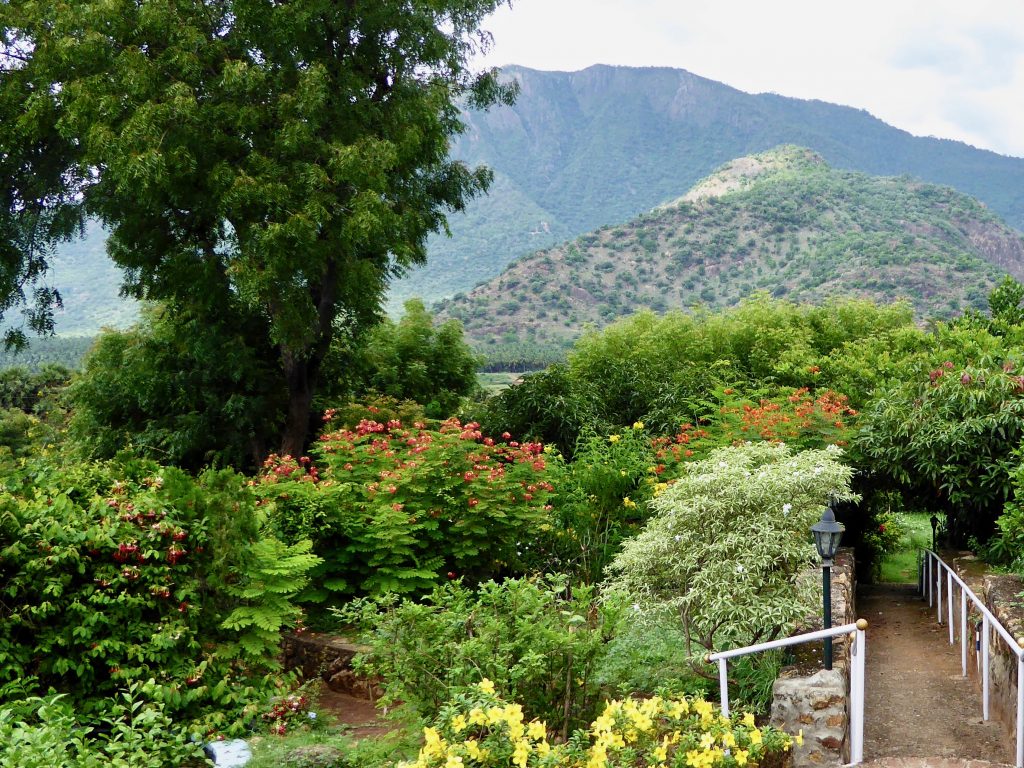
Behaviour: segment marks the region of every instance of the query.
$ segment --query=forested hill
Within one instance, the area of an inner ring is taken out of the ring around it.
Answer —
[[[491,194],[470,204],[467,212],[451,216],[452,239],[436,235],[429,244],[429,263],[395,285],[392,306],[397,309],[405,297],[419,295],[430,301],[461,292],[497,275],[513,259],[608,224],[618,224],[678,196],[725,161],[789,142],[812,148],[834,167],[886,175],[908,174],[930,182],[948,185],[976,197],[1018,229],[1024,230],[1024,159],[1002,156],[953,141],[916,137],[884,123],[861,110],[769,94],[752,95],[679,69],[594,66],[579,72],[545,72],[512,66],[505,71],[520,82],[521,92],[515,105],[467,115],[467,130],[453,147],[455,155],[473,163],[485,163],[495,171]],[[135,313],[117,298],[118,282],[103,254],[101,229],[94,227],[86,241],[66,247],[61,258],[67,267],[54,276],[55,285],[64,292],[68,311],[58,322],[59,333],[94,333],[101,325],[122,323]],[[83,295],[74,295],[77,285],[95,286]]]
[[[949,316],[971,307],[983,308],[989,291],[1004,273],[1024,280],[1024,238],[972,198],[947,187],[922,183],[906,177],[879,177],[831,168],[820,155],[803,148],[788,146],[729,162],[693,188],[687,195],[620,226],[610,226],[516,261],[499,276],[462,297],[442,303],[442,316],[461,318],[469,336],[484,354],[503,345],[556,346],[579,335],[587,322],[599,325],[646,307],[658,311],[702,304],[709,307],[727,306],[756,291],[813,303],[834,295],[891,301],[906,296],[920,314]]]
[[[430,263],[397,286],[397,294],[432,298],[457,293],[497,274],[513,258],[608,224],[617,224],[679,195],[725,161],[788,143],[815,149],[833,167],[881,175],[910,175],[929,182],[951,186],[980,200],[1016,228],[1024,231],[1024,159],[1007,157],[949,140],[914,137],[858,109],[770,94],[752,95],[678,69],[594,66],[579,72],[545,72],[512,66],[505,71],[520,82],[521,92],[516,105],[468,115],[468,129],[456,146],[456,155],[492,166],[497,179],[489,198],[471,204],[468,213],[452,218],[453,239],[438,237],[431,242]]]

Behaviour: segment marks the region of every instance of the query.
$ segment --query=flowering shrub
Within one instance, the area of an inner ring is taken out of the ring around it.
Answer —
[[[323,563],[314,573],[315,587],[305,595],[314,603],[335,595],[423,592],[442,579],[481,578],[501,569],[516,569],[537,528],[548,523],[555,486],[548,480],[557,458],[544,453],[542,444],[515,442],[507,433],[498,440],[482,435],[477,424],[449,419],[433,430],[420,421],[408,427],[396,419],[385,422],[363,420],[353,429],[330,430],[322,434],[310,460],[274,457],[256,487],[278,529],[290,540],[312,539]]]
[[[130,460],[118,463],[78,465],[56,470],[36,463],[24,475],[0,480],[0,583],[4,584],[4,599],[0,606],[0,698],[16,690],[28,695],[53,689],[70,695],[86,716],[131,681],[153,678],[150,695],[167,706],[168,713],[179,720],[202,719],[206,727],[222,729],[237,719],[249,704],[274,689],[280,629],[295,622],[300,612],[291,599],[305,585],[305,574],[316,562],[307,542],[290,546],[262,535],[256,500],[241,477],[229,472],[209,472],[196,479],[152,462]]]
[[[803,743],[801,734],[795,738],[771,727],[759,728],[750,714],[723,717],[712,704],[702,699],[652,697],[641,701],[631,698],[607,702],[602,713],[587,729],[576,731],[567,742],[551,744],[545,722],[530,718],[519,703],[506,703],[495,691],[493,683],[486,678],[441,710],[435,725],[424,729],[424,744],[415,762],[399,764],[405,768],[460,768],[469,764],[486,768],[533,768],[561,766],[567,768],[644,768],[656,766],[689,766],[693,768],[756,767],[764,757],[788,751],[794,743]]]
[[[1013,471],[1018,461],[1016,454],[1024,436],[1024,372],[1015,360],[988,357],[983,365],[959,366],[948,360],[935,363],[931,371],[915,380],[892,384],[880,393],[862,418],[856,444],[880,480],[887,478],[928,506],[943,506],[947,514],[948,530],[954,542],[963,543],[972,535],[987,540],[1006,502],[1013,497]]]
[[[639,534],[627,540],[610,567],[609,589],[624,591],[639,614],[649,613],[656,617],[675,616],[686,636],[687,653],[696,661],[720,642],[756,642],[776,635],[792,622],[803,617],[812,604],[808,590],[797,585],[797,576],[815,555],[809,531],[828,499],[855,500],[849,488],[852,471],[838,461],[842,453],[838,448],[794,453],[784,444],[754,443],[712,452],[707,459],[684,466],[679,480],[651,501],[654,516]]]

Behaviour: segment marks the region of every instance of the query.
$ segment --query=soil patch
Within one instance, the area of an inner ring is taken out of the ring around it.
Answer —
[[[916,585],[882,584],[861,586],[857,597],[858,615],[868,620],[864,756],[868,761],[892,757],[970,758],[1001,763],[1013,763],[1015,743],[1001,724],[993,720],[984,723],[981,714],[981,696],[972,680],[961,676],[959,647],[948,645],[948,628],[936,624],[935,611],[916,595]]]
[[[376,737],[395,729],[395,725],[382,717],[381,711],[368,699],[356,697],[346,693],[334,691],[324,687],[319,697],[319,707],[322,712],[333,719],[337,724],[347,726],[352,736],[356,738]]]

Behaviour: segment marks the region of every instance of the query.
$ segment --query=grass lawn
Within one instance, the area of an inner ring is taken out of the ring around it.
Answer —
[[[906,533],[902,538],[899,550],[886,556],[882,561],[880,582],[901,583],[916,582],[918,577],[917,567],[919,550],[923,547],[930,547],[932,534],[929,513],[915,513],[902,515],[906,528]]]

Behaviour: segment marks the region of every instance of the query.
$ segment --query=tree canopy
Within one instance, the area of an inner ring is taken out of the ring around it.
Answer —
[[[496,72],[471,73],[468,58],[490,42],[480,23],[502,0],[293,0],[83,0],[74,4],[13,0],[0,7],[3,34],[0,61],[0,169],[13,181],[0,212],[0,310],[28,303],[31,326],[45,330],[58,296],[45,287],[31,291],[45,271],[47,247],[71,234],[90,215],[110,228],[109,254],[125,273],[124,291],[212,321],[233,310],[261,324],[289,399],[281,451],[298,454],[306,438],[320,368],[337,327],[372,324],[389,280],[425,258],[425,237],[446,227],[445,215],[488,187],[490,173],[449,159],[449,138],[461,130],[460,105],[478,108],[514,98],[515,87],[498,83]]]

